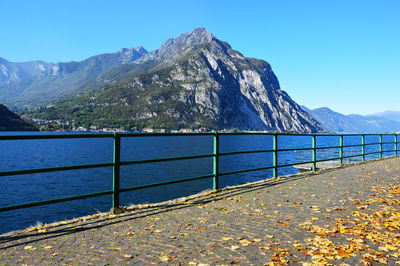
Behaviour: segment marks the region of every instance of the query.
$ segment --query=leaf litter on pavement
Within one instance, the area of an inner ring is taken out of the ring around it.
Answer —
[[[288,243],[288,247],[295,251],[295,254],[290,253],[289,249],[279,249],[272,255],[270,265],[282,265],[292,262],[303,263],[303,265],[324,264],[333,264],[350,265],[345,263],[346,259],[357,259],[356,263],[360,265],[388,264],[393,263],[400,264],[400,202],[399,198],[400,194],[400,185],[391,185],[387,187],[370,187],[372,193],[370,198],[362,201],[350,198],[357,210],[344,218],[335,218],[328,224],[321,224],[322,219],[313,217],[298,225],[311,234],[311,237],[306,238],[304,243],[300,243],[296,240]],[[337,212],[346,210],[342,207],[336,207],[328,212]],[[311,209],[321,211],[318,206],[312,206]],[[331,220],[328,216],[325,221]],[[298,258],[302,256],[302,260]]]

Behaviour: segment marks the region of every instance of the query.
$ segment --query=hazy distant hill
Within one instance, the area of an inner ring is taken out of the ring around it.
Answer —
[[[400,122],[388,119],[382,116],[369,115],[365,116],[353,114],[351,115],[344,115],[340,113],[331,110],[331,109],[324,107],[311,110],[306,107],[302,106],[303,110],[307,111],[314,119],[316,119],[325,130],[330,131],[341,133],[383,133],[400,132]]]
[[[400,111],[387,111],[379,113],[371,114],[371,116],[383,117],[387,119],[395,121],[400,122]]]
[[[19,116],[12,112],[8,110],[6,106],[0,104],[0,131],[30,131],[37,130],[34,126],[26,122],[19,117]]]
[[[277,78],[268,63],[262,60],[244,57],[240,52],[233,50],[229,44],[218,39],[202,27],[190,33],[184,33],[176,38],[167,40],[159,49],[145,54],[132,63],[116,67],[82,84],[79,90],[88,92],[61,102],[56,103],[53,107],[43,108],[30,115],[44,118],[68,120],[84,126],[113,127],[141,128],[145,127],[177,129],[190,127],[194,128],[205,127],[212,129],[275,130],[283,131],[314,132],[321,130],[317,122],[305,112],[281,89]]]
[[[10,106],[20,108],[31,107],[46,103],[61,97],[71,95],[79,92],[78,88],[83,84],[94,77],[120,65],[132,62],[148,52],[143,47],[123,49],[115,53],[100,54],[79,62],[70,62],[53,64],[40,61],[27,62],[23,63],[12,63],[0,57],[0,101]]]

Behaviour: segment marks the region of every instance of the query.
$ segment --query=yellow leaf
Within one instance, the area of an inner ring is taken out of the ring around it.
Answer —
[[[386,244],[385,247],[392,251],[399,249],[398,248],[392,245],[388,244]]]
[[[387,264],[388,262],[386,258],[378,258],[378,261],[383,264]]]
[[[240,248],[240,246],[236,245],[232,245],[231,248],[232,250],[236,250]]]
[[[244,246],[249,246],[252,242],[248,240],[244,239],[242,240],[240,240],[239,243]]]
[[[387,252],[390,250],[386,247],[382,247],[382,246],[378,248],[380,250],[386,252]]]
[[[349,254],[341,250],[339,251],[338,252],[338,256],[342,257],[343,258],[349,258],[350,257]]]
[[[169,259],[167,255],[159,257],[160,260],[163,261],[168,261]]]

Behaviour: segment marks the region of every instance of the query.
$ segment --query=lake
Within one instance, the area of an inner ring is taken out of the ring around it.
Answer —
[[[113,161],[113,138],[97,138],[95,139],[68,139],[0,141],[0,171],[16,170],[99,163],[108,163]],[[4,206],[90,193],[112,189],[112,167],[102,168],[0,177],[0,206]],[[34,225],[38,222],[48,223],[111,210],[112,195],[5,212],[0,212],[0,234]],[[156,137],[121,137],[121,161],[139,160],[179,156],[200,155],[213,153],[213,136],[160,136]],[[197,159],[122,166],[120,181],[121,188],[182,178],[212,174],[213,158]],[[133,204],[159,202],[190,195],[212,188],[212,178],[211,178],[122,193],[120,199],[122,207]],[[220,140],[220,152],[272,149],[272,135],[221,135]],[[258,153],[224,156],[220,158],[220,172],[224,172],[254,168],[272,165],[272,153]],[[229,175],[220,177],[220,187],[235,185],[272,178],[272,170],[261,171]],[[311,136],[288,136],[280,135],[278,139],[278,148],[311,148]],[[278,165],[311,160],[311,151],[289,151],[278,153]],[[318,147],[339,146],[339,136],[317,136]],[[322,151],[317,154],[317,159],[338,157],[338,148],[328,151]],[[343,145],[361,144],[361,136],[346,136]],[[284,167],[278,169],[278,175],[285,175],[299,173],[295,167]],[[344,148],[344,155],[349,155],[362,150],[358,147]],[[366,146],[366,153],[379,151],[379,145]],[[378,136],[366,136],[366,143],[378,142]],[[12,132],[1,132],[0,135],[22,135],[28,133]],[[383,150],[393,150],[394,144],[383,144]],[[393,142],[393,136],[383,136],[383,142]],[[378,155],[370,155],[367,159],[377,158]],[[41,131],[29,134],[43,134]],[[385,153],[386,157],[394,153]]]

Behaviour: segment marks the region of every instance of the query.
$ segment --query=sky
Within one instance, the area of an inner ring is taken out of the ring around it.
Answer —
[[[369,114],[389,110],[400,111],[400,0],[394,0],[250,0],[245,1],[233,0],[148,0],[144,1],[124,0],[50,0],[0,0],[0,56],[11,62],[23,62],[33,60],[57,62],[79,61],[97,54],[115,52],[122,48],[142,46],[149,51],[156,49],[167,39],[203,26],[217,38],[227,42],[244,56],[262,59],[270,63],[280,82],[281,87],[299,104],[310,108],[327,107],[344,114]]]

